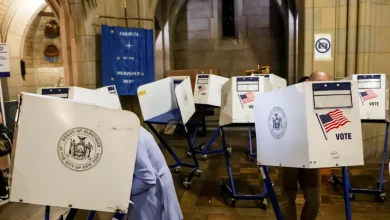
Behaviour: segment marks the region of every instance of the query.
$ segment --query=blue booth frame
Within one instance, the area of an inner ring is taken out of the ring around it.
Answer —
[[[268,169],[265,165],[259,165],[259,168],[262,175],[264,181],[264,185],[266,188],[273,207],[274,212],[277,220],[282,220],[284,219],[281,212],[273,186],[273,184],[269,176]],[[349,188],[347,187],[349,184],[348,172],[346,167],[341,167],[342,171],[343,183],[344,186],[347,190],[344,191],[345,211],[346,216],[346,220],[352,220],[349,193]],[[70,209],[68,214],[65,218],[62,214],[58,220],[73,220],[77,213],[78,209]],[[111,219],[123,219],[125,214],[123,213],[116,212]],[[50,220],[50,206],[46,206],[45,213],[45,220]],[[90,211],[87,220],[93,220],[96,212],[94,211]],[[223,137],[223,129],[221,129],[221,134]],[[225,154],[228,152],[224,149]]]
[[[195,154],[199,154],[202,155],[202,159],[205,160],[207,159],[208,155],[218,154],[220,153],[224,153],[224,150],[222,149],[210,150],[210,148],[214,141],[220,133],[220,128],[219,126],[213,134],[211,138],[207,143],[206,146],[204,143],[197,145],[194,149]],[[206,112],[203,108],[208,107],[219,108],[215,106],[197,104],[195,105],[199,106],[201,110],[202,109],[200,112],[201,114],[200,119],[201,117],[201,121],[196,125],[196,130],[202,123],[205,125],[206,122],[205,119],[207,113]],[[194,147],[196,136],[196,132],[195,132],[192,138],[192,144]],[[187,155],[188,157],[192,157],[192,152],[188,151]],[[205,130],[207,130],[208,129],[204,125]],[[229,149],[230,154],[231,153],[231,149]]]
[[[389,126],[390,123],[388,121],[378,120],[362,120],[362,123],[376,123],[381,124],[385,123],[386,125],[385,139],[384,143],[382,156],[381,171],[379,180],[377,183],[377,188],[375,189],[364,189],[352,188],[350,184],[348,173],[346,174],[348,179],[348,184],[346,185],[342,183],[346,180],[341,180],[336,176],[332,173],[330,178],[329,181],[335,186],[337,186],[337,184],[343,185],[343,189],[348,188],[349,190],[349,195],[348,195],[350,200],[354,200],[355,196],[355,194],[370,194],[375,196],[377,200],[377,201],[384,202],[386,198],[386,194],[387,193],[383,192],[384,184],[386,181],[384,177],[385,164],[387,156],[387,146],[388,142]]]
[[[266,198],[268,194],[269,188],[264,183],[264,188],[262,193],[259,195],[241,195],[237,194],[235,187],[234,180],[230,164],[230,153],[227,146],[224,132],[223,128],[228,127],[232,127],[253,126],[255,124],[251,123],[253,124],[232,124],[221,127],[220,126],[220,131],[222,142],[222,146],[224,153],[227,170],[229,177],[229,182],[230,186],[224,182],[222,180],[220,184],[221,188],[221,196],[222,198],[223,191],[226,190],[231,194],[231,206],[235,208],[235,204],[236,200],[262,200],[263,204],[262,209],[266,209],[267,207],[267,202]],[[264,167],[264,171],[261,173],[266,172],[268,173],[268,169],[265,165]],[[251,131],[250,127],[249,127],[248,132],[249,137],[251,137]],[[251,147],[252,143],[252,142],[251,138],[249,138],[249,144]],[[272,188],[272,182],[270,182],[271,186]]]
[[[202,172],[199,168],[199,164],[195,154],[195,150],[193,146],[193,141],[197,133],[198,128],[197,126],[191,140],[187,130],[187,129],[181,118],[180,110],[178,109],[173,110],[145,121],[145,122],[151,130],[154,133],[161,143],[173,158],[175,160],[175,164],[169,166],[169,168],[174,170],[174,172],[179,172],[180,168],[183,167],[193,168],[189,175],[184,180],[183,184],[187,189],[191,188],[192,180],[193,176],[200,176]],[[158,124],[162,125],[175,124],[181,126],[185,130],[186,134],[186,138],[189,149],[192,153],[192,157],[194,164],[183,163],[165,140],[154,127],[153,124]]]

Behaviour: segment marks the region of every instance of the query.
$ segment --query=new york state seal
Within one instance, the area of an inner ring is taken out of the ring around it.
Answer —
[[[86,128],[78,127],[69,130],[65,132],[59,140],[57,149],[59,158],[64,165],[68,168],[74,171],[85,171],[93,168],[100,160],[102,156],[103,150],[102,142],[97,134],[90,129]]]
[[[279,139],[283,137],[287,129],[287,118],[285,113],[282,108],[278,107],[274,107],[269,114],[268,120],[268,124],[269,130],[271,134],[275,139]]]

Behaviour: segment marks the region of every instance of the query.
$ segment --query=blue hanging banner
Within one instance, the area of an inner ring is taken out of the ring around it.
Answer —
[[[103,86],[115,85],[117,89],[118,95],[137,95],[137,88],[140,86],[154,81],[154,37],[153,30],[134,28],[112,27],[110,26],[102,25],[102,47],[101,51],[102,57],[102,82]]]

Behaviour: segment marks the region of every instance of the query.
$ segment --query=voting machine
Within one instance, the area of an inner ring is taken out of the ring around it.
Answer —
[[[195,104],[212,105],[210,106],[220,107],[221,103],[221,93],[222,87],[229,79],[227,78],[211,74],[197,74],[196,77],[194,93],[194,100]]]
[[[265,77],[253,76],[241,76],[229,78],[229,81],[224,84],[222,88],[221,103],[220,117],[219,121],[219,125],[222,126],[235,123],[254,123],[254,114],[253,112],[254,108],[255,94],[268,92],[272,90],[271,85],[268,80],[265,80]]]
[[[140,122],[137,116],[131,112],[88,104],[77,101],[41,95],[22,93],[20,97],[20,103],[18,119],[18,130],[12,180],[10,200],[16,202],[62,207],[109,212],[118,212],[126,213],[129,205],[129,197],[131,190],[139,134]]]
[[[389,83],[387,79],[386,74],[383,73],[379,74],[355,74],[348,77],[346,79],[357,81],[358,93],[360,101],[360,115],[362,120],[384,120],[389,121]]]
[[[257,161],[263,165],[303,168],[316,168],[363,165],[363,147],[359,104],[358,84],[352,81],[341,81],[337,82],[306,82],[265,93],[256,93],[255,106],[255,122],[257,141]]]

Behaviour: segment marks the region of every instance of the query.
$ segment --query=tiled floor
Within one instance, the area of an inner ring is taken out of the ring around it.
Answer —
[[[258,201],[236,201],[236,208],[231,208],[229,204],[230,199],[227,194],[220,200],[220,179],[227,180],[227,175],[225,162],[223,156],[211,156],[205,161],[199,160],[201,169],[203,172],[201,177],[194,177],[192,187],[189,191],[183,187],[182,182],[190,170],[184,168],[178,173],[173,174],[177,193],[184,216],[184,220],[217,220],[276,219],[270,204],[265,211],[260,209],[262,203]],[[247,139],[245,136],[246,132],[233,132],[227,132],[227,143],[233,150],[231,160],[232,168],[237,190],[240,193],[247,194],[260,193],[262,188],[262,181],[255,162],[251,162],[247,160],[244,152],[247,147]],[[327,219],[332,220],[345,219],[344,204],[341,187],[337,187],[336,191],[328,181],[331,172],[340,173],[340,169],[322,169],[322,202],[318,219]],[[358,194],[352,204],[353,219],[390,219],[390,202],[379,203],[375,201],[373,196]],[[44,215],[44,207],[32,205],[10,203],[0,208],[0,220],[8,220],[19,219],[23,220],[34,219],[38,219],[42,220]],[[351,180],[354,187],[372,188],[376,186],[376,182],[379,177],[380,165],[376,162],[379,160],[373,160],[374,162],[362,167],[350,168]],[[185,161],[191,162],[186,156],[186,147],[185,143],[181,138],[167,138],[174,149]],[[270,175],[275,184],[275,190],[278,195],[280,191],[277,168],[270,168]],[[66,209],[56,208],[52,210],[52,219],[57,219],[58,216],[66,211]],[[298,211],[302,208],[304,201],[301,194],[297,200]],[[110,214],[106,213],[101,213],[94,219],[109,219]],[[220,145],[220,141],[218,137],[212,148],[218,148]],[[169,165],[173,162],[170,156],[164,151]],[[85,212],[80,214],[77,219],[85,219]],[[202,138],[197,141],[206,140],[207,142],[208,138]],[[388,179],[388,169],[386,169],[386,174]],[[388,187],[384,190],[389,193]]]

